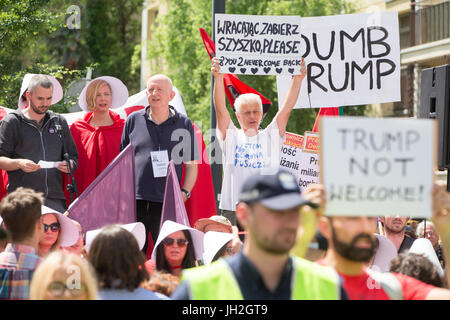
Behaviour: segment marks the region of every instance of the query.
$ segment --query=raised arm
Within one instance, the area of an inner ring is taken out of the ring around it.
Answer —
[[[303,57],[300,67],[300,75],[294,75],[292,80],[291,85],[286,95],[281,108],[277,113],[275,117],[279,130],[280,136],[284,136],[286,129],[287,124],[291,112],[294,107],[299,95],[300,90],[301,86],[303,80],[306,75],[306,65]]]
[[[217,127],[221,134],[223,140],[225,140],[227,130],[231,120],[229,113],[226,107],[225,92],[223,78],[224,80],[224,74],[220,72],[220,66],[219,61],[216,57],[212,59],[212,64],[211,71],[214,77],[214,85],[213,98],[214,106],[216,114]]]

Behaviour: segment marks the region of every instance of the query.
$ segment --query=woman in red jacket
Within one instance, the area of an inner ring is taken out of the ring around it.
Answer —
[[[88,84],[82,91],[79,97],[79,106],[87,112],[83,117],[79,119],[70,126],[70,130],[74,139],[79,155],[78,167],[74,174],[79,196],[109,164],[119,153],[120,142],[125,120],[120,117],[121,116],[110,109],[121,107],[128,100],[128,92],[127,88],[119,79],[109,76],[103,76],[95,79]],[[69,194],[66,190],[66,198],[69,204]],[[68,177],[66,174],[66,185],[68,181]]]

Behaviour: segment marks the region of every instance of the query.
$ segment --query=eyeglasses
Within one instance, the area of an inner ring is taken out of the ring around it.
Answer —
[[[60,224],[58,223],[53,223],[49,225],[45,224],[43,224],[44,228],[44,232],[47,232],[48,228],[49,230],[49,227],[52,232],[56,232],[60,230]]]
[[[181,239],[165,238],[166,239],[162,240],[163,244],[167,246],[173,246],[175,242],[176,242],[179,247],[183,247],[188,245],[187,244],[190,242],[185,239]]]
[[[47,291],[51,294],[56,297],[60,297],[64,295],[65,291],[69,291],[72,297],[78,297],[82,295],[86,290],[85,291],[85,286],[82,282],[79,286],[75,286],[75,288],[68,288],[66,284],[62,282],[58,281],[57,281],[50,283],[47,287]]]

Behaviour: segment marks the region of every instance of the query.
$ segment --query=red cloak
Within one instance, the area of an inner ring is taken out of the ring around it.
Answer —
[[[4,197],[6,196],[7,192],[8,178],[7,171],[3,170],[0,170],[0,201]],[[4,109],[0,107],[0,120],[3,119],[4,115],[5,117],[7,113]]]
[[[74,174],[79,196],[110,163],[120,152],[120,143],[125,120],[121,118],[119,114],[109,110],[109,113],[114,123],[108,126],[103,126],[96,128],[92,127],[89,123],[93,115],[93,112],[89,112],[70,126],[70,129],[79,154],[78,167]],[[64,188],[70,180],[69,175],[64,175]],[[69,206],[70,197],[69,192],[65,190],[67,203]]]

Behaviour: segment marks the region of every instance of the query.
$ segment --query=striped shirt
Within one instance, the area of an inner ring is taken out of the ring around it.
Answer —
[[[35,248],[30,246],[10,243],[6,247],[4,252],[0,253],[0,300],[18,300],[29,299],[29,291],[33,273],[41,261],[41,258],[39,257]]]

